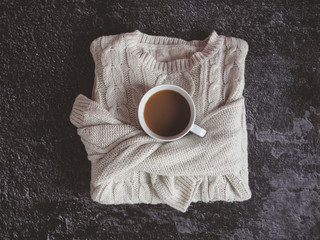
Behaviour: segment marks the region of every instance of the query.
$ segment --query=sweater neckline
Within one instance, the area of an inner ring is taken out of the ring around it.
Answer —
[[[127,51],[134,55],[144,64],[148,66],[152,70],[156,70],[162,72],[170,73],[177,72],[190,71],[194,67],[200,64],[215,54],[219,49],[222,43],[222,38],[214,31],[206,38],[203,40],[197,40],[187,41],[180,38],[169,37],[161,36],[155,36],[146,34],[136,29],[135,31],[127,34]],[[170,61],[159,61],[153,56],[149,53],[144,51],[136,46],[140,44],[161,45],[169,46],[194,47],[198,47],[203,49],[194,53],[188,58],[181,59],[177,59]]]

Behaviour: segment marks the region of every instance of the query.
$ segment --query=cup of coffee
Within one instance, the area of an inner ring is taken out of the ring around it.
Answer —
[[[189,132],[191,132],[201,137],[205,137],[206,131],[194,123],[196,115],[195,105],[190,95],[182,88],[175,85],[159,85],[149,90],[142,98],[139,104],[138,111],[138,118],[141,126],[148,135],[160,141],[172,141],[180,139]]]

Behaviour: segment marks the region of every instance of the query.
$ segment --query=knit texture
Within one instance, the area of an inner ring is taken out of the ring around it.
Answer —
[[[181,39],[147,35],[137,30],[133,32],[101,37],[93,41],[90,48],[95,64],[95,79],[91,99],[80,94],[76,99],[70,117],[71,122],[75,125],[88,154],[88,159],[92,162],[91,177],[91,196],[93,200],[104,204],[141,203],[157,204],[165,203],[180,211],[185,212],[192,201],[243,201],[251,197],[248,181],[247,136],[244,100],[243,96],[245,59],[249,48],[245,41],[237,38],[220,36],[214,32],[204,40],[185,41]],[[208,131],[204,139],[190,133],[181,139],[173,142],[158,142],[144,133],[138,122],[138,106],[140,100],[147,90],[159,84],[173,84],[182,87],[192,96],[197,109],[196,123]]]

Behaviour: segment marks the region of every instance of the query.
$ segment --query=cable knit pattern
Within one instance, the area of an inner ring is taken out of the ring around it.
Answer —
[[[130,33],[101,37],[93,41],[90,49],[95,62],[95,80],[91,99],[80,94],[76,99],[70,117],[71,122],[78,128],[78,132],[85,147],[92,165],[91,192],[92,199],[103,204],[142,203],[156,204],[165,203],[178,210],[185,212],[191,202],[203,201],[205,202],[221,200],[228,201],[243,201],[251,197],[248,181],[247,136],[244,99],[242,95],[244,86],[244,67],[248,46],[246,42],[236,38],[219,36],[214,32],[204,40],[185,41],[181,39],[147,35],[137,30]],[[207,135],[203,138],[190,134],[177,141],[165,143],[156,141],[144,133],[138,123],[137,110],[139,102],[145,92],[153,86],[170,83],[183,87],[194,99],[197,111],[196,123],[207,130]]]

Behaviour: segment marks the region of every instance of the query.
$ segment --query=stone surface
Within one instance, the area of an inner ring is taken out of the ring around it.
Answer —
[[[232,1],[131,1],[127,0],[109,1],[96,1],[76,0],[63,3],[59,1],[12,1],[4,0],[0,3],[1,15],[0,128],[0,239],[320,239],[320,120],[319,21],[320,5],[315,1],[246,1],[237,4]],[[239,37],[247,41],[250,47],[246,63],[246,84],[245,91],[248,127],[250,183],[253,195],[249,201],[237,203],[218,202],[206,204],[202,203],[192,204],[187,213],[180,213],[164,205],[131,205],[105,206],[93,202],[89,197],[90,164],[76,130],[68,120],[74,99],[80,92],[90,97],[94,75],[94,64],[89,51],[90,42],[98,36],[132,31],[136,29],[149,34],[184,38],[188,40],[205,38],[213,29],[222,35]]]

